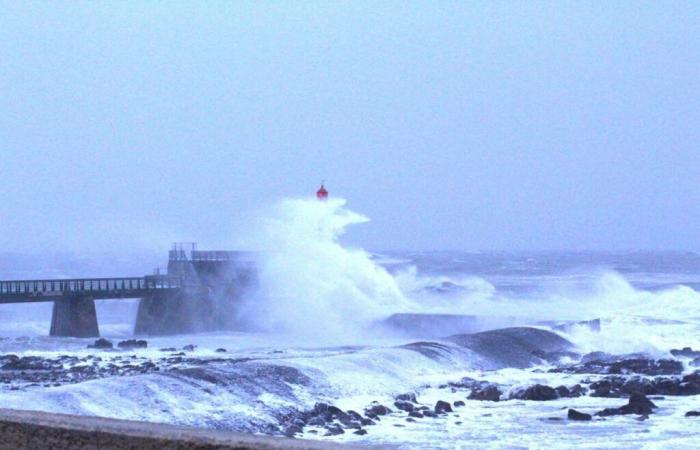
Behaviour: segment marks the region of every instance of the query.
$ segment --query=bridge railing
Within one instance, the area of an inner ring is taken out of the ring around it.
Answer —
[[[137,291],[182,288],[182,278],[163,275],[154,276],[138,277],[114,278],[77,279],[32,280],[0,281],[0,296],[27,295],[62,295],[66,293],[87,293],[130,291]]]
[[[240,259],[245,252],[235,251],[219,251],[197,250],[185,250],[178,248],[169,251],[169,261],[232,261]]]

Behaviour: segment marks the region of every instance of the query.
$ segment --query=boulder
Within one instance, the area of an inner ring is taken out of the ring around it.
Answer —
[[[363,429],[361,429],[354,431],[353,434],[360,435],[366,435],[367,433],[367,431]]]
[[[135,340],[131,339],[131,340],[120,341],[117,345],[119,349],[130,349],[143,348],[147,348],[148,344],[147,341],[143,340]]]
[[[700,411],[689,411],[685,413],[685,417],[700,417]]]
[[[220,353],[226,353],[227,351],[226,349],[222,348],[217,348],[215,351],[215,352]]]
[[[437,414],[441,414],[451,412],[453,412],[453,410],[450,404],[451,403],[445,402],[447,401],[438,400],[434,408],[435,413]]]
[[[647,395],[654,395],[658,393],[652,381],[646,378],[643,378],[639,376],[633,376],[625,381],[623,385],[620,388],[620,392],[626,394],[630,394],[637,393]]]
[[[558,399],[557,391],[549,386],[538,384],[534,384],[536,385],[530,386],[523,390],[519,390],[512,393],[511,392],[510,399],[514,399],[538,401],[546,401]]]
[[[349,418],[355,421],[362,421],[363,417],[360,414],[353,410],[348,410],[346,413]]]
[[[373,405],[372,407],[365,409],[365,415],[373,420],[379,416],[387,415],[393,411],[387,407],[383,405]]]
[[[291,425],[284,430],[283,434],[287,437],[293,437],[297,434],[299,434],[303,432],[303,428],[299,426],[295,425]]]
[[[700,356],[700,351],[693,350],[691,347],[685,347],[682,349],[674,349],[670,350],[670,352],[673,356],[678,357],[695,358],[699,358]]]
[[[106,339],[102,338],[96,340],[93,344],[89,345],[88,344],[88,348],[95,349],[112,349],[114,344],[110,341]]]
[[[396,397],[397,402],[398,401],[403,401],[407,402],[418,403],[416,397],[415,393],[404,393],[406,394],[401,394]]]
[[[326,429],[327,429],[327,432],[323,435],[326,436],[333,436],[338,435],[346,433],[345,432],[340,425],[334,424],[333,425],[329,425]]]
[[[580,421],[588,421],[592,420],[592,416],[589,414],[580,412],[574,409],[569,409],[568,412],[568,418],[569,420]]]
[[[632,394],[629,399],[628,404],[618,408],[607,408],[595,414],[598,416],[603,416],[624,415],[631,414],[648,415],[653,413],[653,409],[657,408],[657,406],[643,394]]]
[[[193,351],[195,350],[197,346],[192,344],[188,344],[188,345],[183,346],[182,350],[185,351]]]
[[[469,400],[490,401],[499,401],[502,393],[495,384],[491,384],[485,387],[473,389],[468,397]]]
[[[461,407],[465,406],[465,402],[460,400],[453,402],[453,406],[457,407]]]
[[[395,403],[394,401],[394,406],[398,409],[406,412],[410,412],[414,410],[414,405],[411,403],[407,401],[396,401]]]

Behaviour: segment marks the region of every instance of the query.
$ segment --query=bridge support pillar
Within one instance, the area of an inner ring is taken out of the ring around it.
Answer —
[[[94,300],[92,297],[73,297],[54,301],[52,319],[50,332],[50,336],[65,337],[99,337],[99,331]]]
[[[207,298],[193,298],[179,293],[177,294],[164,294],[141,298],[139,305],[134,331],[135,335],[167,335],[203,331],[208,330],[200,316],[206,315]]]

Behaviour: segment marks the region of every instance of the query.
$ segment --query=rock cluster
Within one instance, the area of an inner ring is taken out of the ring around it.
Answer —
[[[602,374],[640,374],[656,376],[657,375],[672,375],[681,374],[683,370],[683,364],[679,361],[670,359],[666,359],[630,358],[620,359],[610,358],[610,355],[597,353],[584,356],[579,364],[563,366],[551,369],[550,372],[561,373]]]
[[[601,416],[601,417],[617,415],[625,415],[630,414],[647,415],[652,414],[653,410],[657,408],[657,406],[643,394],[634,393],[630,396],[627,404],[617,408],[607,408],[597,413],[596,416]]]
[[[700,395],[700,371],[696,371],[681,377],[667,377],[659,376],[652,378],[637,376],[626,377],[618,376],[609,376],[590,384],[591,396],[596,397],[624,397],[634,393],[640,393],[646,395],[664,395],[679,396]]]

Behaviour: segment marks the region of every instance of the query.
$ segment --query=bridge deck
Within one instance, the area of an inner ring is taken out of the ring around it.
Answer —
[[[161,292],[180,290],[183,286],[183,278],[164,275],[154,275],[143,277],[104,278],[72,279],[26,280],[0,281],[0,303],[13,303],[53,301],[61,298],[88,297],[95,299],[139,298]]]

